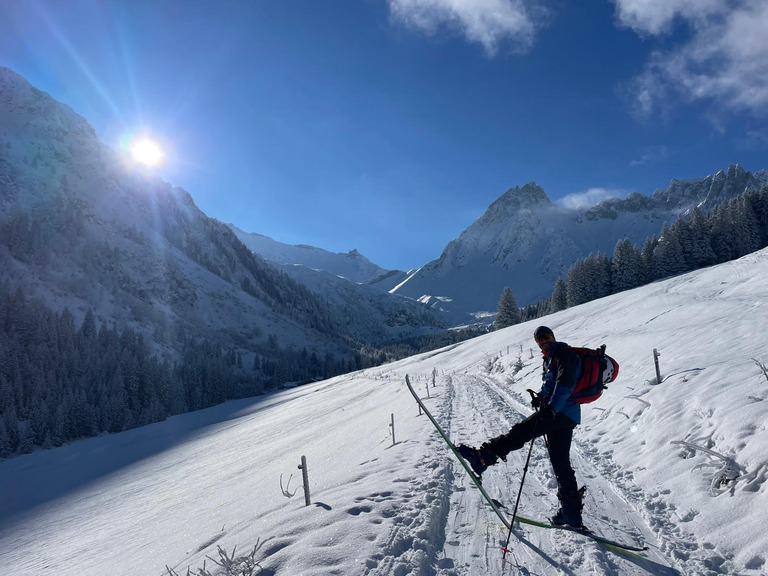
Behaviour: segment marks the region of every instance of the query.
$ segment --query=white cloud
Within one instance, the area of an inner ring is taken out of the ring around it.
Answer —
[[[630,193],[626,190],[606,188],[591,188],[584,192],[569,194],[557,200],[557,203],[566,208],[573,209],[583,209],[591,207],[608,198],[624,198]]]
[[[468,41],[482,45],[489,57],[495,55],[502,44],[508,44],[514,51],[523,52],[529,51],[535,40],[536,32],[545,25],[547,11],[534,0],[388,0],[392,16],[407,25],[431,35],[442,29],[458,30]]]
[[[648,147],[642,150],[642,154],[640,158],[630,161],[630,166],[638,166],[663,160],[669,157],[669,151],[667,147],[663,145]]]
[[[763,116],[768,114],[768,3],[764,0],[615,0],[617,15],[621,24],[631,28],[642,36],[662,34],[671,30],[675,22],[686,22],[690,31],[689,39],[671,50],[655,52],[641,75],[636,78],[628,89],[633,95],[636,111],[646,117],[665,107],[673,96],[686,102],[701,101],[715,102],[729,110]]]
[[[617,16],[621,24],[634,30],[640,34],[658,35],[669,31],[676,17],[686,20],[693,21],[703,20],[712,15],[722,12],[725,7],[726,2],[722,0],[615,0]]]

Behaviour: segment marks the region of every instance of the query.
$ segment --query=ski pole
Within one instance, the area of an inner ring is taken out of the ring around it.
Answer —
[[[536,398],[540,398],[541,396],[542,395],[538,394],[531,389],[529,389],[525,390],[531,395],[532,399],[532,403]],[[547,450],[549,450],[549,447],[548,436],[544,434],[543,439],[544,439]],[[534,410],[538,411],[538,405]]]
[[[508,551],[511,534],[520,501],[525,480],[527,473],[532,452],[533,445],[536,437],[535,434],[538,423],[538,418],[533,429],[533,435],[523,471],[521,482],[511,520],[507,538],[503,551],[502,561],[504,560]],[[529,390],[529,391],[533,396],[533,391]],[[537,405],[536,412],[539,412]]]

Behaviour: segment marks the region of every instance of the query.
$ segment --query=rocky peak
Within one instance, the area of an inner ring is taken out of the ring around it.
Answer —
[[[480,225],[497,223],[507,220],[522,210],[529,209],[542,204],[550,204],[550,201],[543,189],[534,182],[530,182],[521,187],[517,186],[509,189],[489,206],[485,213],[476,223]]]
[[[733,164],[726,169],[704,178],[673,179],[667,189],[657,189],[652,196],[654,200],[659,202],[669,209],[686,209],[694,205],[703,205],[710,209],[716,205],[728,199],[736,196],[751,188],[759,188],[764,185],[768,184],[768,177],[765,170],[755,173],[745,170],[740,164]]]

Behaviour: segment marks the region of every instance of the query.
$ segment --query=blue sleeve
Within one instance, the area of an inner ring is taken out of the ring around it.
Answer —
[[[542,393],[545,397],[553,410],[556,412],[562,411],[572,392],[577,380],[581,362],[579,355],[568,348],[558,352],[557,357],[557,374],[547,382],[545,382],[542,388]]]

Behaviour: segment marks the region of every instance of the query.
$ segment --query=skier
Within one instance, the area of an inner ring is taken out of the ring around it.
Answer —
[[[556,341],[553,331],[549,327],[541,326],[534,331],[534,338],[543,353],[543,384],[538,395],[532,392],[532,405],[537,411],[528,418],[516,424],[505,434],[489,440],[477,448],[461,445],[457,449],[479,476],[499,459],[505,460],[508,453],[521,448],[529,441],[543,435],[547,436],[550,459],[558,485],[559,510],[550,520],[555,525],[582,528],[582,499],[570,461],[570,449],[573,431],[581,419],[580,404],[570,399],[571,392],[575,386],[581,363],[579,355],[564,343]]]

